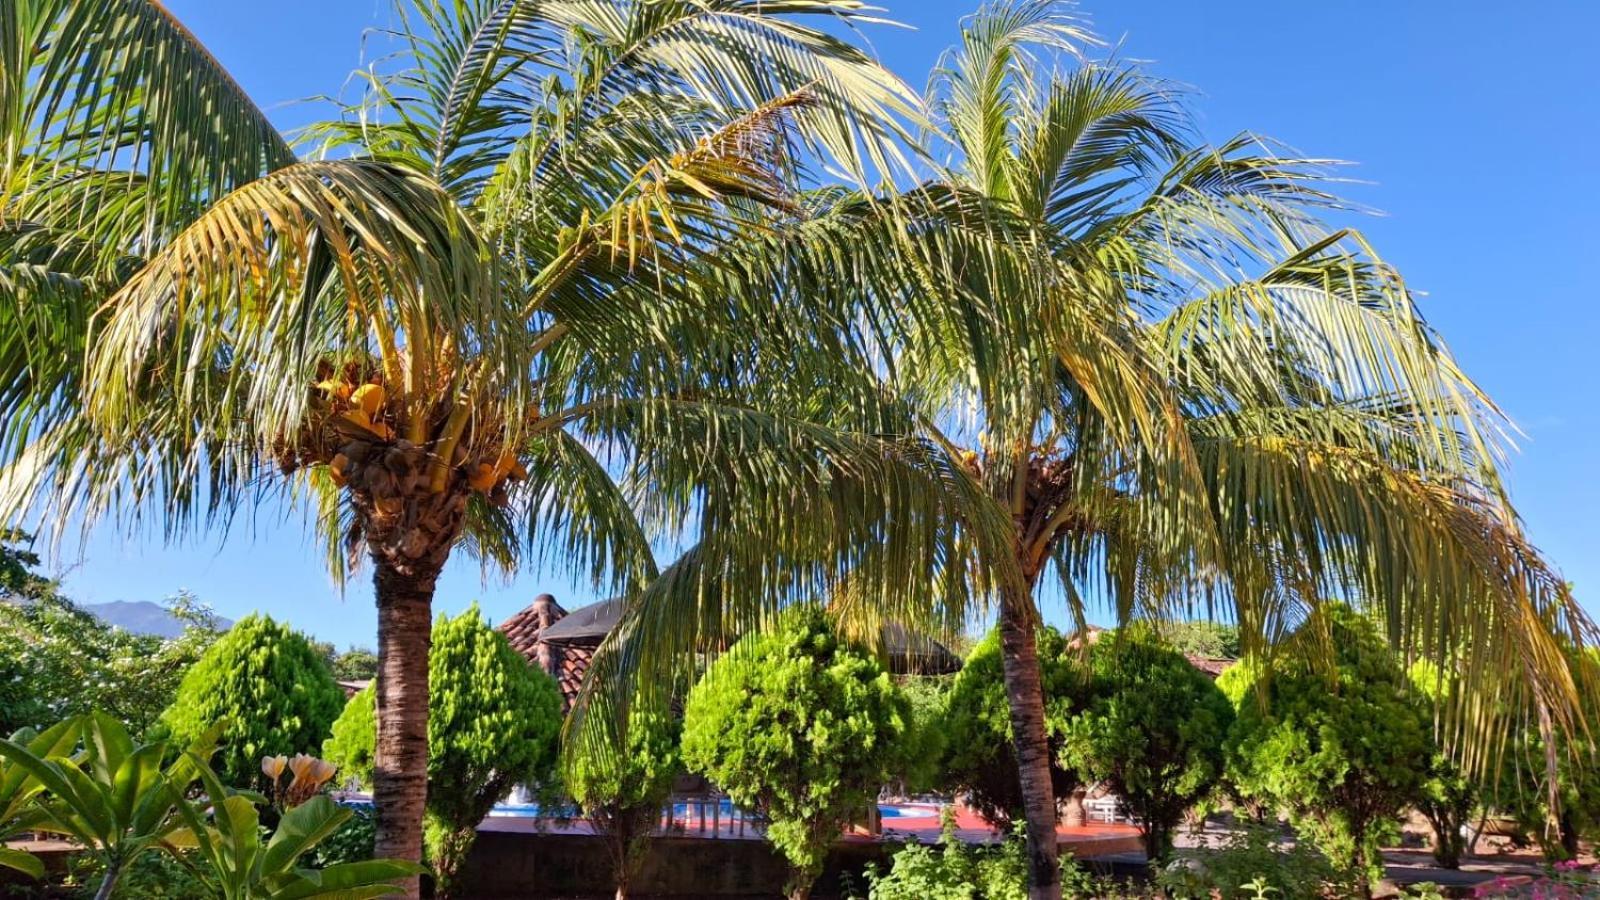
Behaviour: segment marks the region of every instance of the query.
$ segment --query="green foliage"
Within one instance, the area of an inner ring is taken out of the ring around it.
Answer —
[[[966,791],[974,809],[995,825],[1003,825],[1022,816],[1023,805],[1014,748],[998,630],[992,630],[971,650],[949,693],[943,729],[946,750],[942,766],[947,789]],[[1078,776],[1058,764],[1067,723],[1079,707],[1085,683],[1081,668],[1068,655],[1063,634],[1048,625],[1038,631],[1037,641],[1050,750],[1052,783],[1057,797],[1065,797],[1079,782]]]
[[[189,804],[182,796],[206,768],[203,759],[211,755],[219,728],[200,735],[190,750],[163,768],[169,745],[159,742],[137,745],[121,722],[99,712],[62,725],[65,733],[82,734],[81,754],[70,758],[71,746],[40,752],[16,742],[0,740],[0,759],[35,780],[42,791],[35,796],[34,830],[60,834],[77,843],[98,862],[102,872],[98,897],[108,896],[124,872],[140,855],[176,839],[184,824],[183,815]]]
[[[1446,750],[1435,740],[1424,781],[1416,803],[1418,809],[1429,822],[1433,833],[1433,857],[1442,868],[1458,869],[1466,847],[1466,839],[1462,829],[1477,804],[1479,793],[1476,782],[1466,774]],[[1410,665],[1407,675],[1419,697],[1423,697],[1433,710],[1435,721],[1439,719],[1438,706],[1447,699],[1453,686],[1441,676],[1440,668],[1425,660],[1419,660]]]
[[[0,866],[22,872],[37,879],[44,871],[39,860],[26,852],[4,846],[5,842],[33,830],[45,820],[44,810],[34,801],[45,786],[27,760],[14,758],[12,754],[21,754],[38,760],[71,752],[78,743],[81,726],[76,720],[67,720],[37,734],[18,734],[12,738],[10,752],[0,748]]]
[[[253,614],[239,621],[208,650],[183,678],[176,695],[161,719],[177,743],[187,743],[217,722],[227,722],[218,769],[227,783],[242,786],[262,785],[260,768],[262,756],[316,754],[328,736],[330,727],[344,704],[344,694],[332,678],[325,663],[304,635],[263,615]]]
[[[200,867],[206,864],[190,851],[168,851],[143,853],[127,864],[112,893],[113,900],[214,900],[215,895],[200,873]],[[94,857],[78,856],[68,863],[63,888],[77,888],[70,896],[84,900],[88,900],[94,895],[94,887],[102,882],[104,866]]]
[[[98,710],[123,721],[136,734],[145,734],[170,703],[184,674],[217,638],[215,616],[184,593],[168,600],[169,610],[186,624],[183,633],[175,638],[136,634],[115,627],[77,606],[41,578],[33,594],[22,603],[0,603],[0,734]]]
[[[331,737],[324,743],[321,756],[338,767],[340,782],[356,782],[365,787],[371,787],[376,748],[376,685],[370,685],[348,699],[342,711],[331,727]]]
[[[342,681],[355,681],[375,679],[378,669],[378,658],[375,652],[365,648],[352,646],[342,653],[336,654],[331,662],[330,668],[335,678]]]
[[[952,676],[911,676],[902,680],[899,685],[910,706],[911,715],[902,746],[902,759],[897,772],[901,782],[896,786],[904,793],[912,794],[945,789],[944,759],[948,751],[949,711],[949,698],[955,683]]]
[[[341,863],[358,862],[373,859],[376,833],[373,811],[365,809],[352,809],[353,815],[336,831],[316,846],[305,859],[310,868],[323,868]]]
[[[649,837],[682,767],[680,749],[681,721],[668,710],[639,706],[631,711],[623,752],[570,754],[564,773],[566,788],[590,822],[607,841],[619,898],[626,895],[627,888],[649,848]]]
[[[975,846],[967,844],[956,837],[954,819],[947,810],[938,844],[931,847],[912,840],[894,854],[888,872],[883,871],[875,864],[868,867],[869,900],[1027,900],[1027,863],[1025,842],[1019,833],[997,845]]]
[[[1209,620],[1198,619],[1162,622],[1155,625],[1163,641],[1176,651],[1182,654],[1217,659],[1238,659],[1241,655],[1240,631],[1237,625],[1227,624]]]
[[[204,803],[178,802],[177,807],[186,827],[171,837],[172,846],[191,849],[206,864],[199,872],[213,895],[221,900],[300,900],[304,898],[366,898],[401,892],[387,882],[423,871],[417,864],[392,860],[371,860],[333,864],[319,869],[302,868],[299,861],[325,839],[339,830],[354,814],[322,793],[284,812],[271,836],[264,836],[256,801],[248,795],[231,793],[202,762],[196,768],[206,796]]]
[[[1078,771],[1085,780],[1105,781],[1127,803],[1144,831],[1147,854],[1153,860],[1163,859],[1171,852],[1173,832],[1189,808],[1208,795],[1223,775],[1223,740],[1233,720],[1233,707],[1212,681],[1146,627],[1132,626],[1102,637],[1091,649],[1091,680],[1083,710],[1066,723],[1061,751],[1062,768]]]
[[[363,647],[351,646],[341,653],[332,642],[322,641],[313,641],[312,646],[326,662],[335,679],[341,681],[361,681],[376,678],[378,662],[376,653]]]
[[[499,632],[487,625],[475,603],[455,618],[441,616],[434,624],[429,669],[429,725],[428,801],[430,854],[443,891],[470,847],[477,823],[517,784],[549,779],[554,769],[561,718],[560,697],[554,681],[527,663]],[[323,746],[323,756],[346,774],[370,783],[376,739],[375,685],[353,696],[332,726],[332,736]]]
[[[1558,731],[1553,734],[1554,748],[1550,747],[1535,718],[1512,721],[1497,781],[1484,799],[1497,809],[1513,818],[1523,830],[1534,835],[1546,857],[1553,861],[1571,859],[1576,855],[1580,838],[1590,836],[1600,837],[1600,744],[1585,735],[1569,736]],[[1600,685],[1600,650],[1592,648],[1579,655],[1568,649],[1565,654],[1581,688],[1593,689]],[[1591,729],[1600,718],[1600,696],[1589,694],[1581,699]],[[1555,765],[1553,790],[1557,806],[1553,810],[1550,804],[1552,788],[1548,759],[1553,748]]]
[[[953,810],[946,808],[939,842],[933,847],[912,840],[894,854],[887,872],[875,864],[867,868],[868,900],[1025,900],[1028,896],[1028,860],[1024,831],[1020,826],[1000,844],[969,844],[956,837]],[[1119,889],[1099,879],[1075,863],[1069,851],[1061,851],[1061,889],[1066,900],[1103,900],[1124,896]]]
[[[34,536],[17,529],[0,529],[0,601],[32,599],[54,591],[55,583],[37,573],[41,559],[31,548]]]
[[[1327,886],[1340,883],[1339,871],[1317,850],[1306,841],[1295,841],[1291,847],[1282,843],[1277,824],[1245,822],[1227,836],[1221,848],[1199,850],[1196,860],[1177,860],[1158,874],[1157,882],[1173,900],[1209,900],[1213,897],[1234,898],[1250,897],[1305,898],[1324,896]]]
[[[1417,799],[1427,775],[1432,749],[1430,719],[1400,665],[1372,622],[1339,603],[1322,605],[1291,639],[1297,641],[1328,640],[1335,666],[1331,674],[1311,664],[1315,654],[1297,653],[1282,661],[1267,677],[1265,708],[1251,691],[1244,691],[1227,747],[1230,776],[1241,794],[1286,807],[1302,833],[1310,836],[1336,865],[1356,871],[1362,886],[1381,873],[1378,851],[1381,839],[1396,828],[1398,814]]]
[[[790,611],[773,630],[743,637],[731,652],[714,662],[687,697],[682,753],[688,769],[706,775],[741,806],[769,819],[768,837],[791,864],[790,892],[803,894],[820,870],[828,848],[851,819],[861,814],[893,772],[910,719],[910,706],[872,656],[842,643],[820,612],[808,608]]]

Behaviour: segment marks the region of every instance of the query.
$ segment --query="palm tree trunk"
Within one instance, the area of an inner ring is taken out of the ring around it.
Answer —
[[[1025,816],[1030,878],[1029,900],[1061,900],[1061,890],[1056,828],[1056,810],[1045,725],[1044,697],[1036,643],[1036,622],[1030,596],[1008,593],[1002,603],[999,626],[1002,648],[1004,680],[1008,701]]]
[[[374,553],[376,568],[374,579],[378,614],[377,734],[374,771],[375,857],[423,861],[423,823],[427,786],[429,697],[428,688],[428,661],[431,642],[431,606],[438,570],[401,569]],[[420,897],[420,880],[414,876],[402,884],[408,898]]]

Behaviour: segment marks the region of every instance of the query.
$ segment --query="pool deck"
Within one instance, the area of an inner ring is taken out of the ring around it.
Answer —
[[[1097,823],[1081,827],[1057,826],[1058,845],[1080,859],[1134,852],[1142,849],[1139,831],[1133,825]],[[901,842],[913,837],[923,843],[934,843],[940,838],[941,824],[938,814],[923,817],[899,816],[884,819],[881,835],[873,835],[860,826],[853,826],[841,834],[840,843]],[[507,833],[588,835],[595,832],[583,819],[562,820],[522,816],[495,815],[485,819],[479,826],[480,831]],[[736,822],[677,819],[661,836],[724,840],[763,840],[761,832]],[[969,844],[993,843],[1001,839],[1002,834],[973,812],[963,807],[956,807],[956,837]]]

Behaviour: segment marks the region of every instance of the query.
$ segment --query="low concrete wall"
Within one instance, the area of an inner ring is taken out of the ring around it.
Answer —
[[[477,900],[553,900],[561,898],[610,896],[612,879],[609,857],[601,840],[593,835],[560,833],[544,834],[480,831],[465,867],[462,895]],[[754,840],[657,837],[635,883],[632,893],[653,898],[771,898],[780,896],[787,871],[783,858],[765,841]],[[885,860],[896,845],[848,842],[836,845],[812,895],[820,900],[839,896],[841,873],[849,873],[861,885],[860,874],[870,860]]]

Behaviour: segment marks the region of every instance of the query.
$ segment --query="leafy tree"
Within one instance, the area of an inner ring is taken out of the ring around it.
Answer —
[[[573,799],[580,805],[586,818],[606,841],[612,862],[617,900],[627,897],[631,882],[649,851],[649,840],[677,776],[683,771],[680,750],[681,721],[669,711],[640,707],[631,712],[626,742],[619,752],[569,755],[564,784]]]
[[[342,681],[353,681],[370,680],[376,677],[378,666],[378,657],[373,651],[359,647],[351,647],[342,653],[337,653],[331,663],[331,670],[335,678]]]
[[[950,690],[941,724],[945,752],[940,769],[945,788],[966,792],[974,809],[992,823],[1003,828],[1022,817],[1025,804],[1020,788],[999,633],[994,629],[972,648]],[[1044,624],[1037,632],[1036,643],[1039,655],[1052,762],[1050,770],[1054,796],[1064,797],[1082,782],[1074,770],[1061,765],[1061,742],[1068,722],[1079,708],[1083,691],[1083,677],[1067,654],[1065,637],[1053,627]]]
[[[768,837],[789,862],[788,897],[804,900],[822,867],[828,850],[845,825],[872,803],[898,760],[911,709],[874,658],[841,642],[830,623],[815,609],[790,611],[771,631],[744,636],[730,652],[713,663],[691,691],[686,706],[682,753],[688,769],[703,774],[726,791],[734,802],[769,819]]]
[[[932,847],[918,843],[915,838],[893,854],[889,870],[883,871],[874,863],[867,868],[868,900],[1025,900],[1027,894],[1028,870],[1024,840],[1015,834],[997,845],[974,846],[958,837],[953,812],[947,808],[938,844]]]
[[[371,680],[377,676],[377,657],[375,653],[365,648],[351,646],[341,653],[331,641],[314,641],[313,646],[324,659],[336,680],[345,681]]]
[[[552,678],[529,665],[500,632],[488,626],[475,603],[455,618],[441,616],[434,626],[429,671],[430,685],[428,788],[429,850],[440,896],[447,896],[475,837],[477,825],[517,784],[549,780],[554,770],[561,719],[560,694]],[[371,686],[352,697],[332,727],[332,736],[323,747],[323,755],[344,772],[371,784],[377,759],[376,687]]]
[[[1183,654],[1165,645],[1152,629],[1129,625],[1113,635],[1104,635],[1091,648],[1091,679],[1083,709],[1067,722],[1061,752],[1063,767],[1078,771],[1086,780],[1104,781],[1129,805],[1143,832],[1148,858],[1162,861],[1171,853],[1173,832],[1189,808],[1209,794],[1223,776],[1223,742],[1233,719],[1233,706],[1207,675],[1192,667]]]
[[[1266,798],[1288,809],[1301,831],[1311,836],[1335,864],[1351,871],[1363,896],[1369,896],[1373,878],[1381,878],[1380,838],[1393,833],[1400,812],[1416,801],[1426,780],[1433,751],[1429,717],[1395,655],[1372,622],[1340,603],[1322,603],[1292,637],[1291,641],[1327,641],[1336,664],[1329,673],[1301,655],[1282,659],[1265,674],[1265,707],[1252,692],[1245,691],[1226,747],[1231,777],[1247,795]]]
[[[376,689],[370,685],[349,698],[340,714],[331,727],[329,739],[323,745],[322,756],[337,767],[343,776],[366,787],[371,787],[375,764],[376,740]]]
[[[54,582],[36,573],[41,559],[32,549],[33,536],[18,529],[0,529],[0,602],[31,599],[54,591]]]
[[[160,718],[177,744],[188,744],[218,723],[226,722],[217,768],[227,783],[241,787],[262,785],[261,758],[267,756],[317,753],[344,703],[344,695],[329,673],[325,662],[304,635],[259,613],[244,617],[212,645],[184,677],[172,702]]]
[[[217,638],[215,616],[185,593],[168,600],[168,608],[184,625],[183,633],[174,638],[132,633],[112,626],[79,607],[46,582],[43,589],[23,604],[0,603],[0,734],[98,710],[114,716],[137,734],[144,734],[172,701],[183,676]]]
[[[1237,659],[1241,654],[1239,626],[1201,619],[1197,620],[1177,620],[1158,623],[1156,627],[1162,640],[1179,653],[1215,659]]]

